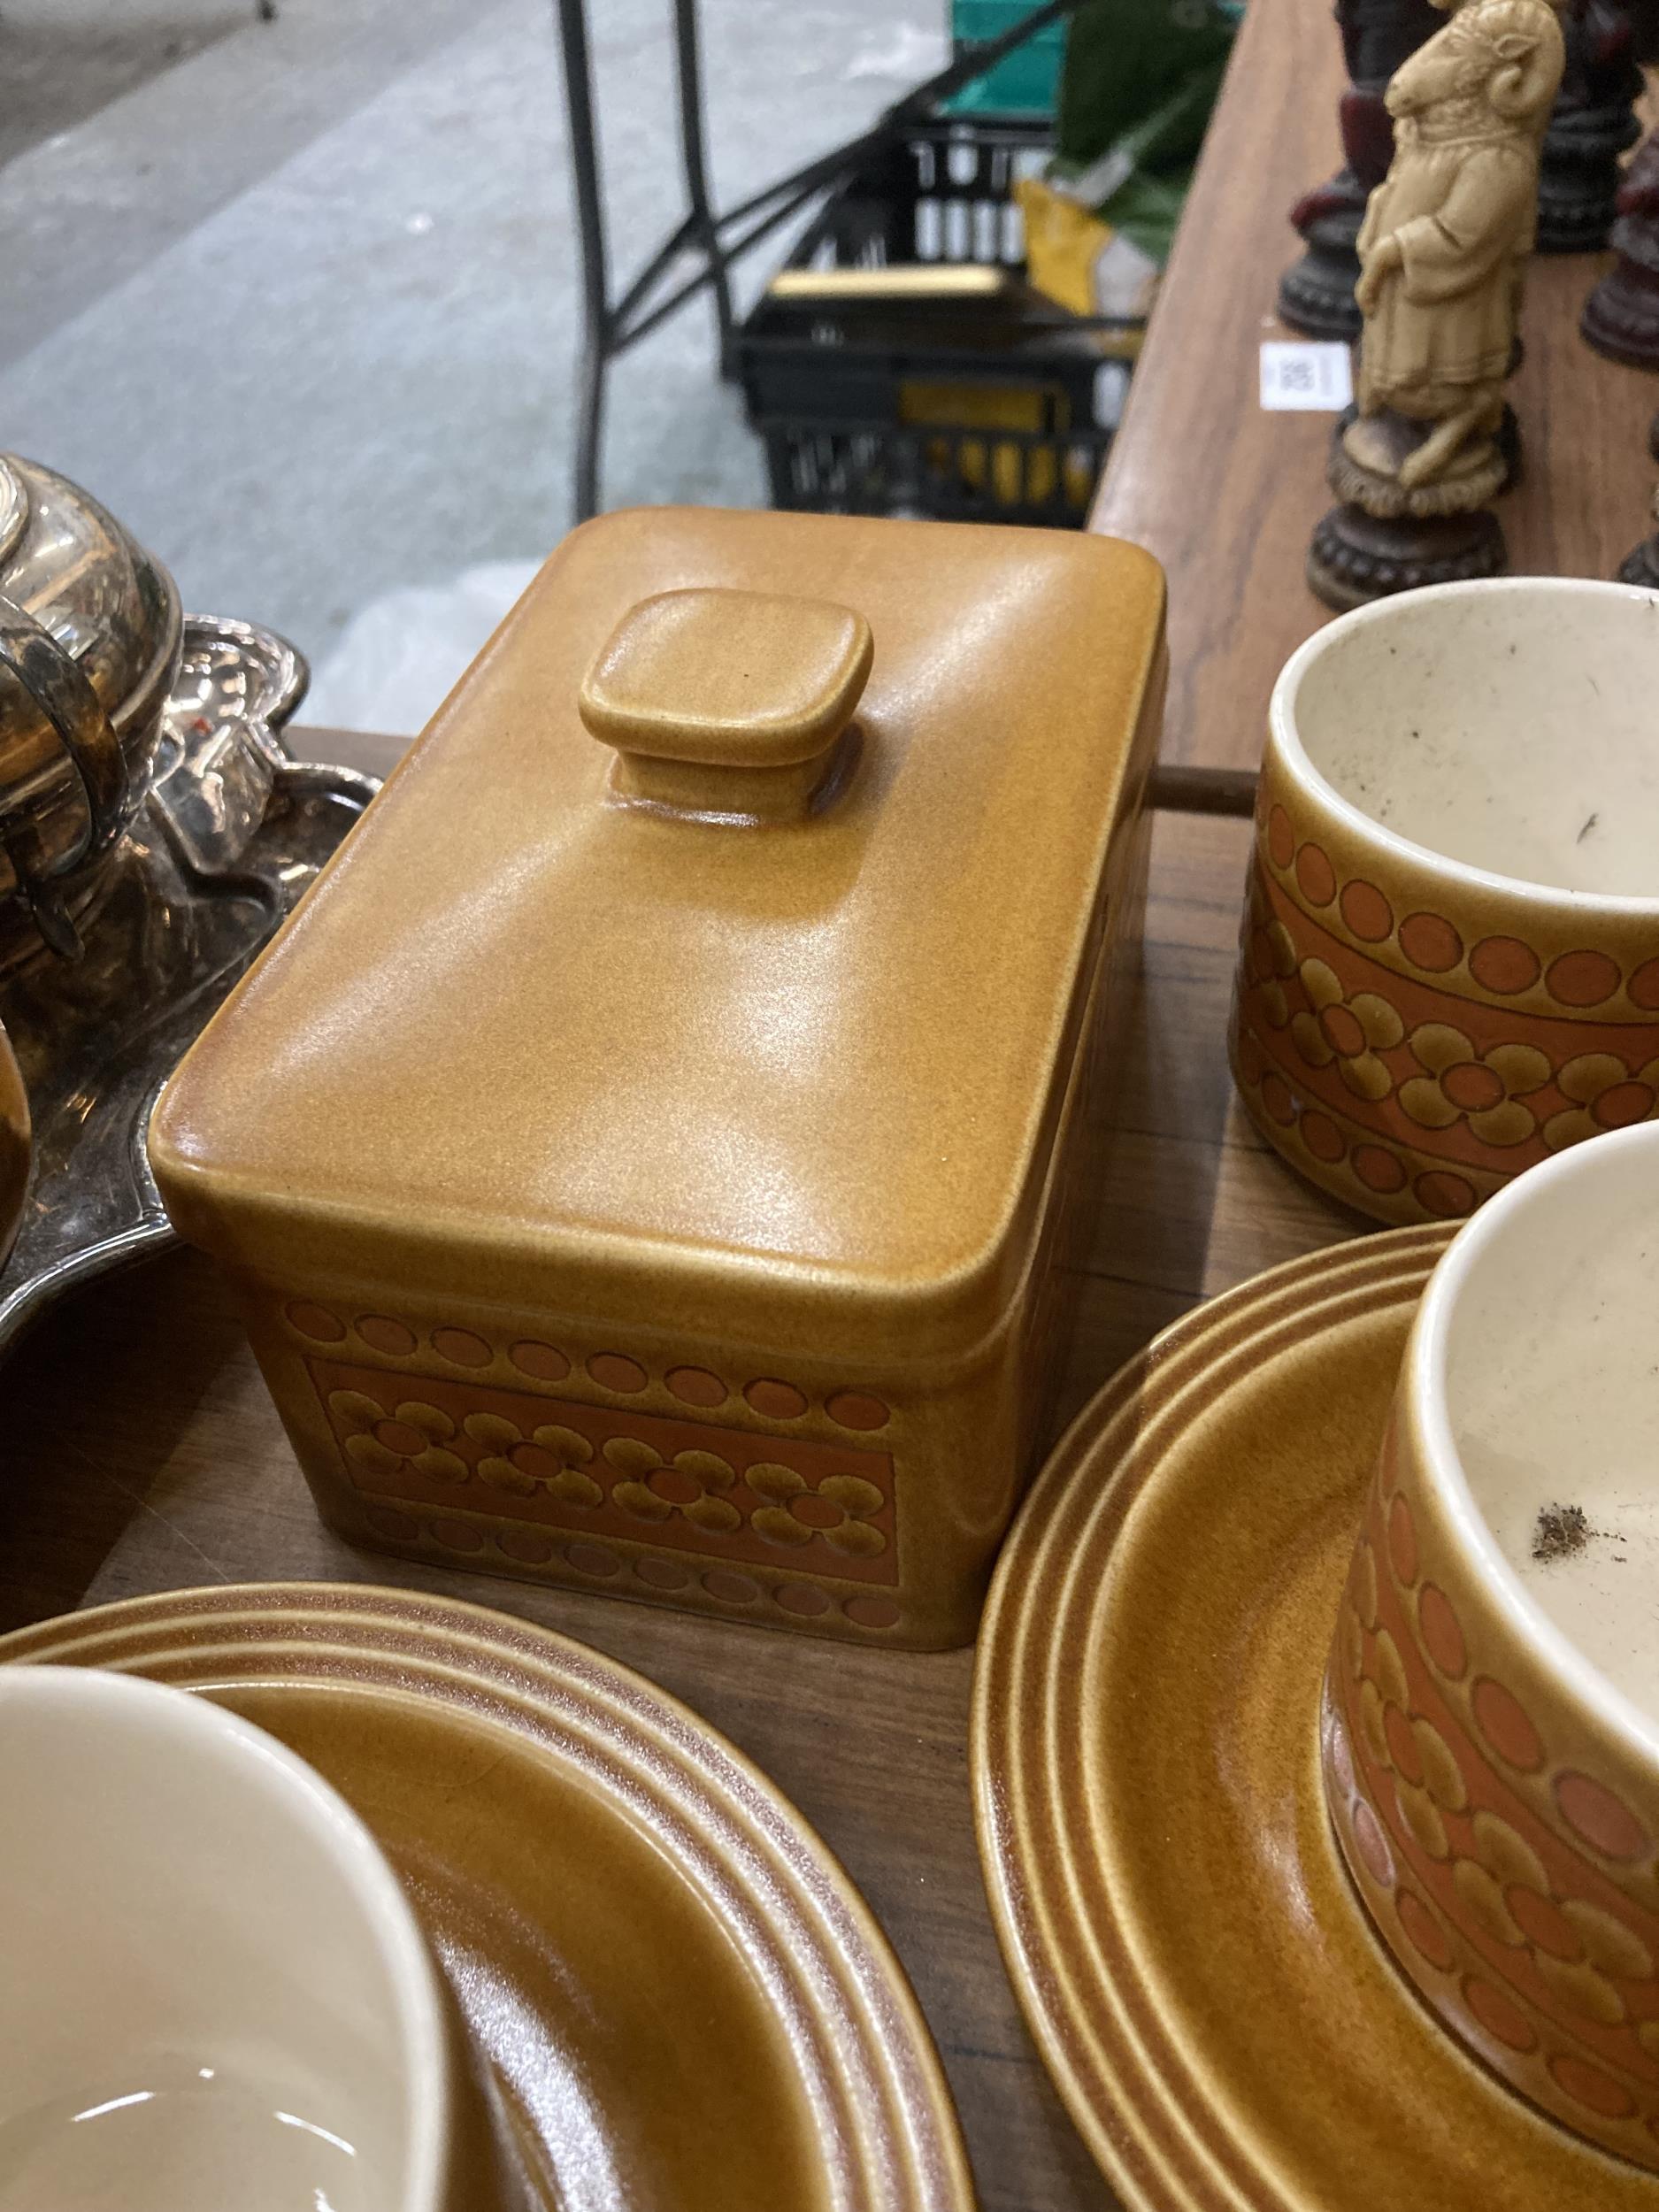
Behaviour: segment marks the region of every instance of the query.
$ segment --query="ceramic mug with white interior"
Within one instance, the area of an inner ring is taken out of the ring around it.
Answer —
[[[1397,1224],[1463,1216],[1520,1171],[1588,1136],[1650,1117],[1659,1093],[1659,595],[1620,585],[1536,576],[1446,585],[1399,595],[1344,616],[1313,635],[1286,664],[1272,693],[1232,1024],[1232,1064],[1245,1106],[1263,1134],[1302,1175],[1376,1218]]]
[[[1510,1183],[1452,1240],[1417,1313],[1327,1664],[1323,1735],[1326,1792],[1340,1848],[1381,1938],[1432,2011],[1501,2077],[1560,2122],[1624,2157],[1659,2171],[1659,1125],[1642,1125],[1567,1153]]]
[[[272,1737],[203,1696],[96,1668],[0,1669],[0,2208],[15,2212],[59,2206],[137,2212],[483,2212],[527,2204],[507,2127],[396,1875],[360,1819],[320,1777]]]

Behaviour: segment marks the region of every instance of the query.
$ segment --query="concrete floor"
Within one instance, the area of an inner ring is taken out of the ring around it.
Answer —
[[[8,270],[0,298],[0,443],[59,466],[96,491],[175,570],[188,605],[271,622],[322,663],[354,613],[402,587],[442,588],[477,564],[537,558],[568,526],[570,388],[578,302],[558,60],[549,0],[290,0],[272,26],[235,0],[0,0],[0,225]],[[718,194],[733,199],[849,134],[942,58],[942,1],[703,0],[710,126]],[[605,500],[759,503],[763,472],[734,396],[714,379],[709,313],[697,303],[622,363],[612,380]],[[590,0],[614,252],[625,272],[678,215],[668,0]]]

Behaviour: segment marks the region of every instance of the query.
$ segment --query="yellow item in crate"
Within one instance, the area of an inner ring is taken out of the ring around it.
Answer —
[[[1072,194],[1050,182],[1033,178],[1017,182],[1013,192],[1025,220],[1028,280],[1033,288],[1070,311],[1082,316],[1110,315],[1145,323],[1161,273],[1154,259]],[[1098,333],[1102,351],[1117,357],[1133,358],[1140,349],[1141,330]]]
[[[1060,483],[1068,506],[1086,510],[1094,488],[1095,470],[1093,449],[1073,448],[1067,442],[1071,419],[1065,393],[1055,388],[985,385],[909,380],[899,388],[898,410],[902,424],[941,432],[1009,430],[1023,433],[1043,442],[941,434],[928,440],[925,452],[929,470],[941,478],[953,475],[975,492],[989,488],[994,503],[1008,507],[1048,501]]]

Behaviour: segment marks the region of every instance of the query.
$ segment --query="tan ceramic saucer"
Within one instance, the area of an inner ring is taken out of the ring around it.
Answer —
[[[4,1027],[0,1025],[0,1271],[4,1271],[23,1210],[30,1163],[30,1116],[27,1092]]]
[[[1656,2212],[1659,2183],[1556,2131],[1468,2059],[1430,2018],[1372,1935],[1336,1856],[1318,1788],[1316,1732],[1317,1688],[1363,1496],[1416,1299],[1451,1232],[1440,1226],[1370,1236],[1265,1274],[1178,1323],[1079,1416],[1033,1491],[1002,1554],[980,1636],[972,1744],[981,1856],[1004,1955],[1030,2024],[1077,2125],[1129,2207],[1154,2212]]]
[[[967,2212],[973,2196],[954,2113],[919,2008],[872,1916],[822,1843],[763,1776],[694,1714],[641,1678],[569,1640],[472,1606],[380,1589],[280,1584],[173,1594],[73,1615],[0,1639],[0,1659],[111,1665],[203,1691],[274,1733],[318,1768],[364,1816],[395,1863],[510,2100],[557,2212]]]

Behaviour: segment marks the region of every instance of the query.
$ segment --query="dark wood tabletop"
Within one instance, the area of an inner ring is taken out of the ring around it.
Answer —
[[[882,1922],[916,1985],[955,2091],[986,2212],[1094,2212],[1114,2202],[1061,2109],[1024,2027],[991,1931],[975,1852],[965,1746],[972,1653],[880,1654],[483,1576],[446,1572],[352,1550],[321,1527],[251,1356],[210,1263],[180,1251],[79,1295],[25,1340],[0,1379],[0,1628],[73,1609],[169,1587],[290,1578],[395,1583],[442,1590],[547,1624],[634,1666],[703,1713],[774,1778],[839,1855]],[[1111,1121],[1092,1133],[1105,1203],[1082,1290],[1081,1327],[1064,1389],[1067,1410],[1077,1408],[1129,1352],[1199,1296],[1357,1226],[1294,1181],[1238,1121],[1220,1049],[1247,839],[1241,822],[1165,816],[1157,824],[1143,987]],[[378,765],[373,741],[348,741],[358,765]]]
[[[1340,165],[1335,109],[1345,74],[1326,0],[1250,0],[1094,512],[1093,526],[1146,546],[1170,572],[1171,678],[1163,757],[1170,762],[1254,766],[1259,757],[1271,682],[1290,652],[1331,615],[1303,582],[1304,557],[1316,522],[1333,503],[1324,479],[1333,416],[1261,411],[1258,400],[1259,342],[1296,337],[1273,313],[1279,276],[1301,249],[1285,218],[1294,199]],[[1522,480],[1497,503],[1514,572],[1608,577],[1651,526],[1647,426],[1659,403],[1659,378],[1605,361],[1578,337],[1578,316],[1606,256],[1538,257],[1530,270],[1523,326],[1525,359],[1509,390],[1522,428]]]

